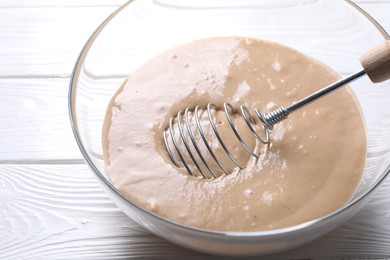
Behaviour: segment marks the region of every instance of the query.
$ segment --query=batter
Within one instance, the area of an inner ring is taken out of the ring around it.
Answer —
[[[243,103],[251,112],[256,108],[265,113],[283,105],[287,105],[337,80],[339,76],[324,65],[297,51],[277,43],[248,38],[229,37],[200,40],[168,50],[143,65],[130,76],[112,99],[107,111],[103,132],[103,148],[106,167],[113,183],[122,193],[145,208],[171,220],[200,228],[223,231],[254,231],[275,229],[298,224],[320,217],[341,207],[348,201],[359,183],[365,162],[366,142],[364,123],[357,101],[349,88],[345,87],[291,114],[289,118],[276,125],[271,134],[271,144],[265,148],[257,143],[250,143],[251,147],[263,153],[259,160],[239,155],[247,167],[243,170],[233,169],[232,173],[210,180],[191,176],[184,170],[173,165],[164,149],[162,133],[168,127],[169,119],[186,107],[205,106],[210,102],[220,106],[226,101],[237,107]]]

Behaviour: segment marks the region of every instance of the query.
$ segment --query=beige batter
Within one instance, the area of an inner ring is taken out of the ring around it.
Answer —
[[[169,118],[187,106],[206,105],[211,102],[221,106],[225,100],[238,107],[244,103],[252,112],[255,107],[266,113],[282,105],[286,106],[338,79],[337,75],[322,64],[292,49],[275,43],[252,39],[231,37],[200,40],[165,52],[145,64],[132,74],[113,98],[109,106],[103,131],[103,144],[106,166],[112,181],[117,188],[135,202],[152,211],[171,220],[206,229],[229,231],[260,231],[290,226],[320,217],[343,206],[350,198],[359,183],[364,165],[366,153],[366,140],[363,119],[355,97],[348,88],[341,89],[290,115],[288,119],[276,125],[271,134],[271,144],[267,147],[259,148],[255,142],[250,145],[256,150],[263,149],[263,156],[258,160],[238,156],[249,166],[244,170],[210,180],[189,176],[186,172],[173,166],[163,146],[162,133],[168,126]]]

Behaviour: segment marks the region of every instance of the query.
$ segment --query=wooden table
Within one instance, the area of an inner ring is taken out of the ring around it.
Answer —
[[[95,28],[111,13],[127,1],[123,0],[0,0],[0,206],[0,259],[118,259],[134,257],[147,258],[172,258],[211,259],[215,258],[184,249],[158,238],[136,224],[121,212],[107,197],[96,183],[92,174],[84,163],[72,134],[68,117],[67,99],[70,74],[81,48]],[[344,225],[320,240],[298,249],[273,257],[278,258],[328,258],[332,257],[357,258],[390,258],[390,180],[388,180],[364,209]],[[380,22],[390,32],[390,0],[357,0],[356,2]]]

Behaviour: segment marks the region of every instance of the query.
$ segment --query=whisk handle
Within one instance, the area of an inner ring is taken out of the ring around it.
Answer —
[[[390,39],[377,46],[371,49],[370,49],[361,56],[360,61],[366,73],[372,82],[375,83],[381,82],[390,79]]]

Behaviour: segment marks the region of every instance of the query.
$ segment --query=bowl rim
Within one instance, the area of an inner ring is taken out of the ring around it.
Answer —
[[[100,33],[112,19],[124,9],[137,0],[130,0],[116,10],[103,21],[91,35],[81,50],[75,64],[70,78],[68,96],[68,111],[72,130],[77,144],[86,163],[98,177],[100,180],[125,201],[141,211],[170,225],[174,225],[185,230],[199,233],[229,237],[251,237],[262,238],[273,237],[279,235],[285,235],[289,233],[295,232],[314,225],[320,222],[324,222],[349,209],[365,198],[377,189],[390,173],[390,164],[385,170],[384,174],[377,180],[375,181],[370,189],[353,200],[349,202],[342,207],[332,212],[318,218],[295,225],[277,229],[258,231],[222,231],[206,229],[187,225],[170,219],[157,214],[145,208],[133,201],[122,193],[100,172],[91,159],[88,154],[79,135],[77,120],[75,113],[76,87],[80,70],[88,53],[90,48]],[[390,36],[380,24],[369,14],[356,4],[350,0],[341,0],[354,8],[370,21],[375,28],[382,34],[384,40],[390,40]]]

